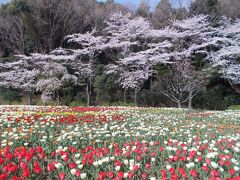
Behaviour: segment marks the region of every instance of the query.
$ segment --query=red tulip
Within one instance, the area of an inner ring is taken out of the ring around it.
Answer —
[[[133,170],[136,171],[138,170],[138,165],[133,165]]]
[[[175,174],[171,174],[171,180],[178,180],[178,176]]]
[[[225,162],[225,166],[229,167],[230,165],[231,167],[231,162],[228,160]]]
[[[84,166],[87,162],[87,160],[85,159],[84,160],[83,158],[82,163]]]
[[[22,173],[22,177],[26,178],[30,177],[30,170],[28,168],[24,168],[26,169],[23,169]]]
[[[202,157],[200,156],[198,156],[198,161],[202,161]]]
[[[12,176],[11,180],[18,180],[18,177],[16,176]]]
[[[183,179],[187,179],[187,173],[186,172],[182,172],[182,174],[181,174]]]
[[[68,149],[73,153],[77,152],[75,151],[77,150],[73,147],[71,146],[70,145]]]
[[[104,179],[106,177],[107,173],[102,171],[100,171],[98,177],[100,179]]]
[[[2,165],[5,161],[3,158],[0,158],[0,165]]]
[[[2,173],[4,174],[0,174],[0,180],[6,180],[8,176],[8,173]]]
[[[79,177],[80,177],[81,173],[80,170],[76,170],[76,176]]]
[[[43,171],[42,168],[40,166],[37,166],[33,168],[33,171],[37,174],[43,173],[41,172]]]
[[[191,176],[195,177],[199,176],[198,175],[197,171],[193,169],[193,170],[190,171]]]
[[[132,156],[131,155],[130,152],[127,152],[125,156],[128,157]]]
[[[141,161],[142,160],[142,156],[137,156],[137,161]]]
[[[219,162],[220,166],[224,166],[225,162],[223,160],[219,160]]]
[[[65,176],[65,172],[61,172],[59,175],[59,179],[62,180],[64,180]]]
[[[235,170],[231,168],[230,170],[229,168],[229,172],[233,177],[235,175],[236,171]]]
[[[94,161],[92,157],[88,159],[88,164],[91,165],[92,165]]]
[[[206,164],[211,164],[211,160],[209,159],[207,159],[205,160]]]
[[[16,172],[17,172],[18,168],[18,165],[12,163],[12,165],[11,163],[8,169],[9,171],[13,173]]]
[[[34,167],[38,167],[39,166],[39,162],[35,161],[33,164]]]
[[[52,151],[51,154],[52,157],[55,157],[56,155],[56,151]]]
[[[66,156],[63,160],[66,162],[70,161],[69,160],[69,156]]]
[[[119,179],[119,180],[123,179],[124,173],[125,172],[119,171],[116,175]]]
[[[168,158],[168,162],[170,162],[170,163],[174,161],[174,159],[172,158]]]
[[[28,161],[29,161],[33,158],[33,154],[31,153],[26,153],[25,159]]]
[[[161,147],[159,149],[160,152],[164,151],[164,149],[165,148]]]
[[[72,169],[76,167],[76,164],[74,162],[70,162],[72,163],[69,163],[69,168]]]
[[[20,166],[23,170],[24,169],[28,168],[27,163],[25,162],[20,162]]]
[[[202,166],[202,170],[206,172],[208,171],[208,166]]]
[[[13,155],[9,153],[5,155],[6,159],[10,161],[11,159],[12,161]]]
[[[43,152],[43,148],[39,146],[38,146],[35,148],[38,153],[42,153]]]
[[[180,160],[184,162],[185,160],[186,162],[186,157],[185,156],[181,156],[180,159]]]
[[[181,153],[182,152],[178,149],[176,152],[177,155],[180,155]]]
[[[152,152],[151,155],[151,157],[155,157],[156,153],[154,152]]]
[[[144,172],[142,174],[142,180],[146,180],[147,178],[147,174],[148,173]]]
[[[240,178],[240,176],[235,176],[237,177],[232,178],[232,180],[239,180]]]
[[[129,172],[127,177],[130,179],[132,179],[134,175],[134,173],[133,172]]]
[[[173,158],[175,162],[176,161],[178,160],[178,156],[174,156]]]
[[[39,156],[42,160],[43,159],[46,157],[46,154],[42,153],[40,153]]]
[[[211,170],[210,175],[214,177],[218,177],[219,176],[219,172],[216,170]]]
[[[29,148],[29,153],[33,155],[35,152],[34,148]]]
[[[185,172],[184,169],[179,167],[178,170],[180,173]]]
[[[222,180],[222,178],[218,177],[211,177],[207,180]]]
[[[170,168],[169,170],[170,174],[174,174],[175,173],[175,169],[174,168]]]
[[[122,164],[120,161],[118,161],[117,159],[114,163],[115,166],[120,166],[121,168]]]
[[[160,145],[160,141],[156,141],[155,144],[156,145]]]
[[[145,166],[145,167],[148,171],[151,167],[151,164],[149,163],[148,162]]]
[[[114,173],[111,171],[107,173],[109,178],[113,178],[114,177]]]
[[[166,175],[166,171],[165,170],[161,170],[160,172],[162,177],[165,177]]]
[[[114,143],[114,147],[117,148],[119,145],[116,143]]]
[[[55,167],[52,163],[49,163],[47,166],[47,170],[50,171],[54,171]]]

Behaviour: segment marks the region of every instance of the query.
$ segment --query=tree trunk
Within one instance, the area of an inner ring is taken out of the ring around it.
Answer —
[[[151,75],[150,80],[150,90],[152,93],[153,89],[153,77]],[[153,71],[153,67],[151,67],[151,71]]]
[[[124,97],[124,103],[126,103],[126,97],[127,89],[124,89],[124,95],[123,93]]]
[[[87,79],[86,84],[86,88],[87,102],[87,106],[90,106],[90,89],[89,91],[90,87],[89,89],[89,83]]]
[[[182,108],[181,103],[180,99],[179,101],[178,99],[178,108],[181,109]]]
[[[61,105],[60,104],[60,98],[59,91],[57,91],[57,106]]]
[[[189,97],[188,100],[189,98],[188,103],[188,109],[191,110],[192,110],[192,91],[190,91],[189,93]]]
[[[138,91],[136,87],[134,90],[134,102],[137,107],[137,95]]]
[[[27,97],[28,95],[28,105],[32,105],[32,94],[28,94]]]
[[[154,78],[150,77],[150,90],[152,93],[153,89],[153,79]]]

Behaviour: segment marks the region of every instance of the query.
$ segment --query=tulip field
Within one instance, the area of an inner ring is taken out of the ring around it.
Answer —
[[[192,112],[170,108],[103,107],[51,107],[29,106],[0,106],[0,180],[8,179],[15,180],[31,179],[44,180],[52,179],[69,180],[85,179],[94,180],[114,179],[119,180],[123,179],[148,180],[175,180],[179,179],[202,180],[240,180],[240,111],[216,111]]]

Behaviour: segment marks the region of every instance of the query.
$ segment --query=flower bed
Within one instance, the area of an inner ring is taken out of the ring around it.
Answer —
[[[240,157],[239,158],[240,136],[239,132],[240,126],[240,111],[190,113],[174,109],[110,107],[87,108],[47,107],[21,106],[0,106],[0,113],[0,179],[106,179],[221,179],[239,179]]]

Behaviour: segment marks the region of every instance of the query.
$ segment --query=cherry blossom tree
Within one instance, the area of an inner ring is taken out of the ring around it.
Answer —
[[[125,15],[115,13],[107,24],[108,25],[107,29],[109,34],[113,36],[112,41],[117,42],[117,46],[122,48],[122,58],[113,65],[108,66],[108,73],[114,72],[119,74],[119,79],[116,81],[124,88],[134,89],[136,98],[136,93],[140,90],[145,81],[149,79],[153,74],[153,69],[154,65],[162,63],[166,64],[169,63],[177,63],[177,61],[184,61],[191,62],[192,57],[197,54],[207,55],[210,52],[206,51],[208,47],[215,44],[218,40],[213,38],[212,37],[216,31],[211,25],[208,20],[208,16],[202,15],[195,16],[182,20],[176,20],[167,28],[158,30],[154,30],[146,19],[138,17],[133,19],[129,14]],[[135,46],[136,47],[141,46],[140,50],[134,52],[131,48]],[[194,94],[189,87],[189,95]],[[195,79],[192,79],[193,82],[199,82]],[[189,102],[191,105],[191,98],[189,98]],[[188,83],[195,84],[189,81],[188,81]],[[139,76],[134,75],[139,73]],[[133,80],[135,76],[136,80]]]
[[[192,65],[190,61],[182,60],[180,60],[170,65],[169,73],[159,77],[159,82],[158,80],[155,84],[155,88],[157,89],[163,94],[178,105],[178,108],[182,108],[182,104],[188,101],[188,108],[192,110],[192,99],[203,89],[205,81],[205,75],[203,72],[199,72],[195,70],[194,66]]]
[[[74,83],[77,77],[69,75],[65,66],[66,65],[71,65],[74,70],[76,71],[76,75],[79,75],[85,79],[86,83],[87,105],[89,106],[90,104],[91,86],[94,75],[94,71],[93,64],[94,66],[94,61],[98,54],[106,48],[109,48],[104,44],[105,39],[100,36],[95,36],[96,30],[82,34],[76,34],[70,35],[66,37],[66,41],[73,47],[78,47],[76,48],[66,49],[62,48],[58,48],[52,51],[48,54],[42,54],[34,53],[29,56],[19,56],[23,61],[32,60],[36,66],[40,69],[42,79],[38,82],[37,86],[37,90],[42,92],[42,97],[45,102],[52,99],[56,97],[58,105],[60,101],[59,96],[59,91],[62,85],[63,81],[66,77],[70,78]]]
[[[208,16],[203,15],[199,15],[180,20],[175,20],[169,28],[172,28],[173,35],[171,41],[173,45],[172,48],[172,59],[174,63],[171,67],[171,76],[162,79],[161,92],[179,105],[177,107],[181,107],[183,103],[188,101],[188,106],[190,110],[192,107],[192,99],[200,92],[207,77],[205,73],[207,69],[201,69],[196,71],[193,65],[193,59],[196,55],[207,56],[210,52],[208,47],[213,46],[218,42],[218,38],[214,38],[217,31],[216,29],[212,27],[208,19]]]
[[[62,59],[66,60],[67,59],[71,59],[72,57],[64,55],[57,55],[53,53],[49,54],[39,54],[35,53],[30,56],[20,55],[16,55],[15,62],[9,63],[4,63],[0,64],[1,67],[6,69],[0,73],[1,82],[0,85],[1,85],[7,88],[13,88],[20,89],[28,95],[29,99],[29,104],[31,103],[32,95],[37,91],[42,92],[42,99],[45,103],[50,100],[57,99],[57,104],[61,104],[60,103],[59,91],[64,81],[71,81],[74,83],[78,80],[75,76],[68,74],[67,68],[62,65]]]
[[[109,38],[108,44],[114,42],[114,45],[111,47],[120,48],[122,57],[113,64],[108,65],[106,73],[110,74],[114,73],[118,75],[117,83],[126,91],[128,89],[132,89],[134,92],[134,101],[137,105],[137,94],[141,89],[145,81],[151,77],[153,73],[153,66],[160,63],[168,63],[170,55],[166,50],[167,48],[171,47],[171,43],[167,41],[162,40],[158,37],[163,37],[163,35],[167,36],[167,33],[162,33],[168,31],[154,31],[149,21],[141,17],[132,18],[130,14],[124,15],[120,13],[114,13],[106,24],[107,24],[106,30],[109,35],[108,40]],[[135,51],[134,49],[140,49]]]
[[[219,39],[214,35],[217,33],[217,29],[213,27],[212,26],[209,21],[209,17],[205,15],[198,15],[196,16],[190,17],[186,19],[174,21],[172,24],[172,28],[173,28],[177,31],[173,40],[174,48],[173,53],[175,53],[175,59],[183,59],[190,58],[197,54],[204,54],[206,55],[210,52],[206,49],[210,46],[214,46],[218,41]]]
[[[41,97],[44,103],[45,102],[46,103],[47,102],[54,99],[54,97],[56,98],[58,106],[60,103],[60,96],[59,92],[61,87],[65,80],[66,81],[74,81],[72,82],[76,83],[77,79],[75,76],[71,75],[68,74],[66,67],[58,63],[51,62],[47,62],[43,67],[41,71],[41,75],[39,80],[37,83],[37,91],[43,92]]]
[[[155,67],[160,64],[163,64],[170,69],[170,75],[160,79],[161,83],[160,91],[181,107],[183,103],[188,101],[190,109],[192,105],[192,98],[197,95],[202,88],[206,76],[202,77],[205,71],[202,67],[197,70],[193,65],[194,57],[199,55],[209,58],[213,65],[220,67],[221,72],[223,77],[229,80],[230,83],[236,90],[239,84],[239,71],[240,66],[238,60],[240,53],[239,47],[240,43],[240,20],[232,21],[228,19],[223,20],[220,27],[216,28],[210,24],[208,16],[200,15],[174,21],[171,25],[163,29],[154,30],[149,21],[141,17],[135,17],[130,14],[113,13],[105,23],[107,27],[100,33],[94,29],[90,32],[68,35],[65,39],[70,48],[58,48],[52,51],[48,54],[42,54],[34,53],[29,56],[18,55],[14,62],[0,63],[0,86],[20,89],[27,94],[32,95],[37,91],[42,92],[42,98],[44,102],[55,99],[60,103],[60,91],[65,81],[76,83],[77,77],[85,79],[86,87],[87,105],[89,106],[91,102],[91,95],[92,85],[95,75],[95,68],[99,55],[105,51],[110,50],[115,53],[115,59],[112,64],[106,65],[106,74],[117,74],[117,82],[123,89],[125,94],[127,90],[132,90],[135,104],[137,104],[138,94],[146,82],[156,76]],[[70,67],[76,73],[73,75],[69,74],[66,67]]]
[[[67,43],[78,46],[81,48],[73,50],[72,51],[75,56],[74,61],[72,61],[72,64],[76,71],[78,75],[79,75],[85,79],[86,87],[87,102],[87,106],[91,105],[90,104],[91,98],[91,88],[93,79],[95,75],[94,70],[94,65],[96,57],[104,50],[109,47],[106,44],[106,39],[105,39],[101,36],[94,35],[96,34],[96,30],[94,28],[91,32],[87,32],[83,34],[77,33],[79,34],[76,34],[70,35],[66,37]]]
[[[34,67],[32,63],[33,62],[20,60],[19,61],[11,62],[0,63],[0,67],[1,71],[0,76],[0,86],[5,88],[9,88],[21,90],[23,93],[27,95],[28,99],[28,104],[31,105],[32,101],[32,97],[36,89],[37,78],[39,74],[39,70]]]
[[[240,93],[240,66],[239,62],[240,54],[240,19],[235,19],[237,20],[233,21],[224,17],[222,20],[222,25],[218,28],[218,32],[217,36],[219,40],[217,44],[218,46],[218,50],[214,52],[209,55],[210,58],[209,58],[213,65],[213,67],[218,67],[219,70],[222,75],[222,77],[228,80],[228,81],[235,90],[239,93]]]

